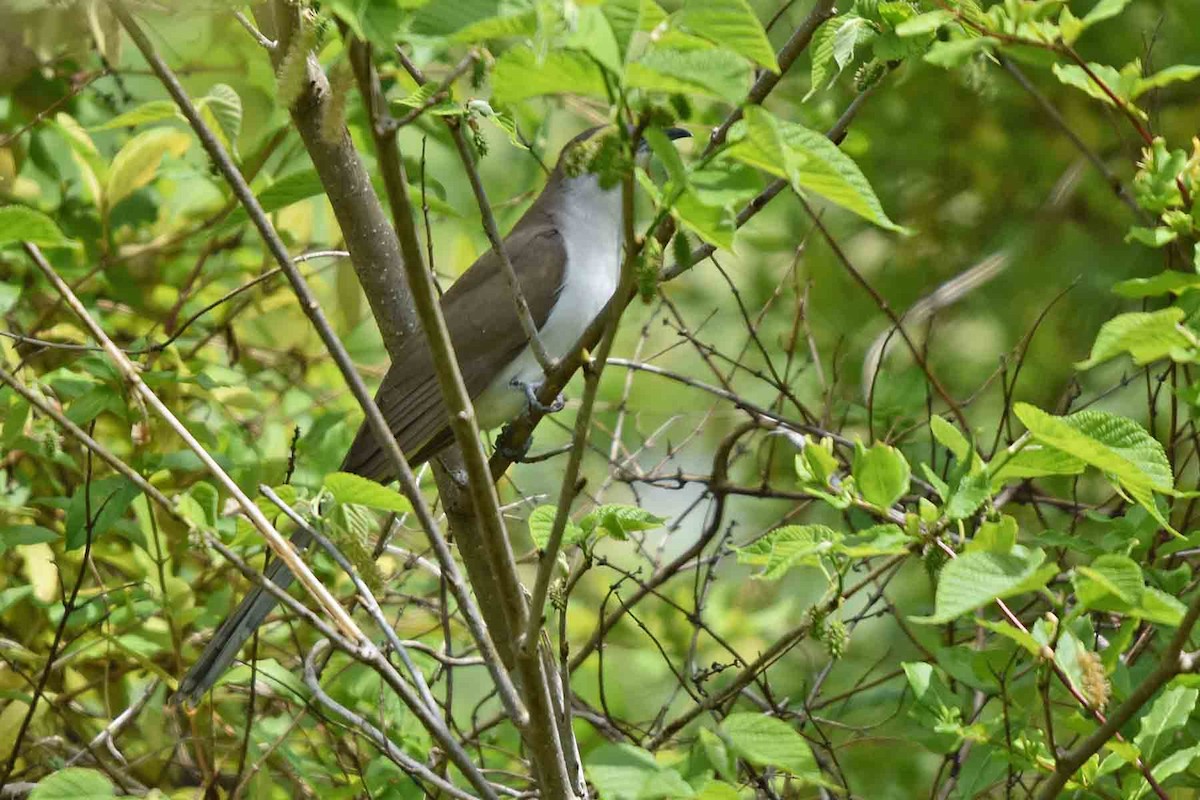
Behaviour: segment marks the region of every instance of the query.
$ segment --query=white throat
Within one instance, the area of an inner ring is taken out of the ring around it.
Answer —
[[[620,272],[622,233],[621,186],[601,189],[594,173],[564,180],[560,188],[563,197],[551,212],[566,249],[566,266],[563,285],[549,316],[539,331],[541,340],[552,359],[564,358],[605,306],[616,290]],[[512,383],[539,384],[544,375],[531,349],[527,347],[474,401],[479,427],[484,430],[499,426],[521,414],[527,405],[524,394]]]

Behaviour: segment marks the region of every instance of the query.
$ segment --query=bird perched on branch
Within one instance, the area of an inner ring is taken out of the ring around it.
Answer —
[[[623,244],[623,216],[620,183],[595,168],[614,129],[592,128],[575,137],[565,147],[543,190],[502,242],[540,340],[551,360],[566,358],[611,299],[619,282]],[[481,430],[495,428],[523,414],[532,405],[544,411],[535,397],[546,376],[520,320],[514,297],[498,254],[490,250],[475,261],[441,297],[441,307],[456,357]],[[375,398],[398,444],[412,465],[421,464],[453,442],[432,356],[424,332],[417,331],[408,338],[395,356]],[[277,600],[263,588],[255,587],[223,623],[181,683],[174,699],[195,703],[231,665],[240,648],[273,609]],[[384,483],[395,478],[392,462],[365,422],[360,428],[340,469]],[[284,589],[292,582],[292,573],[278,560],[267,569],[266,577]],[[292,536],[294,546],[306,548],[309,537],[302,529]],[[690,136],[684,129],[671,128],[664,131],[671,140]],[[638,155],[649,155],[643,141]]]

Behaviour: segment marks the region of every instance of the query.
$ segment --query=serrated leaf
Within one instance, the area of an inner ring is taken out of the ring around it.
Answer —
[[[169,100],[157,100],[147,102],[136,108],[121,114],[100,125],[94,126],[88,129],[94,131],[102,131],[153,123],[182,118],[174,102]]]
[[[398,513],[406,513],[412,510],[411,505],[407,499],[398,492],[366,478],[349,473],[335,472],[324,477],[323,485],[338,503],[356,504],[380,510]]]
[[[992,494],[991,482],[985,472],[964,474],[954,487],[946,501],[944,512],[949,519],[956,520],[965,519],[973,515]]]
[[[965,547],[968,552],[978,550],[1000,553],[1010,553],[1016,543],[1018,531],[1017,521],[1009,515],[1002,515],[998,521],[987,520],[981,523],[975,534]]]
[[[1147,762],[1151,764],[1167,745],[1170,738],[1188,722],[1200,694],[1200,689],[1177,686],[1170,686],[1161,693],[1141,720],[1138,734],[1134,737],[1134,742]]]
[[[987,603],[1040,588],[1057,573],[1057,566],[1053,564],[1042,567],[1046,554],[1040,549],[1029,550],[1018,545],[1009,553],[998,553],[983,551],[966,552],[945,564],[938,576],[934,614],[927,617],[912,617],[913,621],[930,624],[944,624]]]
[[[1132,103],[1132,93],[1140,79],[1135,73],[1128,79],[1115,68],[1104,64],[1088,63],[1088,67],[1104,84],[1132,113],[1144,119],[1146,115]],[[1094,81],[1082,67],[1076,64],[1057,64],[1052,65],[1052,71],[1061,83],[1078,89],[1107,105],[1116,107],[1116,103],[1107,91]]]
[[[1036,444],[1028,444],[1009,459],[995,461],[996,469],[990,473],[991,483],[994,488],[1010,480],[1059,475],[1075,475],[1084,471],[1086,464],[1080,459],[1059,449]]]
[[[890,508],[907,492],[912,472],[907,461],[898,449],[881,443],[877,443],[869,449],[857,448],[852,471],[856,485],[862,496],[868,503],[881,508]]]
[[[1098,557],[1090,564],[1077,566],[1073,583],[1079,603],[1083,608],[1121,611],[1140,603],[1144,588],[1144,580],[1140,566],[1128,556],[1116,554],[1106,554]]]
[[[18,242],[25,241],[44,247],[74,246],[74,243],[66,239],[52,218],[41,212],[24,206],[14,204],[0,207],[0,247]]]
[[[115,797],[115,787],[107,777],[96,770],[72,767],[60,770],[42,778],[28,795],[29,800],[97,800]]]
[[[661,526],[665,520],[639,507],[621,504],[604,504],[592,510],[581,520],[580,526],[584,532],[604,534],[620,539],[626,539],[629,532],[653,530]]]
[[[607,98],[604,78],[599,68],[592,59],[581,53],[563,50],[552,51],[540,60],[532,49],[526,45],[509,49],[497,61],[492,73],[493,98],[499,105],[508,105],[534,97],[558,94],[569,94]]]
[[[766,580],[776,580],[793,567],[801,565],[820,566],[821,557],[832,552],[842,534],[824,525],[788,525],[773,530],[749,545],[734,548],[738,563],[765,567],[756,577]]]
[[[680,49],[656,47],[649,50],[638,60],[626,66],[626,86],[653,91],[711,97],[734,105],[742,100],[748,89],[751,72],[749,65],[733,52],[717,49]]]
[[[956,18],[953,13],[944,9],[939,9],[920,14],[899,24],[895,28],[896,34],[902,37],[913,37],[933,33],[941,27]]]
[[[197,102],[210,111],[224,137],[226,143],[231,149],[235,149],[241,128],[243,112],[241,99],[233,88],[225,84],[217,83],[210,89],[208,95]]]
[[[803,99],[805,101],[824,88],[830,72],[829,67],[833,62],[834,48],[834,41],[838,27],[844,19],[843,17],[833,17],[820,25],[815,32],[810,45],[811,59],[811,68],[810,89]],[[839,67],[837,75],[843,70]]]
[[[875,30],[866,19],[853,15],[847,15],[834,33],[832,45],[832,56],[840,72],[854,60],[857,47],[874,36]]]
[[[760,21],[747,0],[686,0],[680,19],[686,28],[776,73],[780,71],[774,52]]]
[[[853,160],[822,134],[798,124],[778,121],[763,109],[752,113],[747,109],[747,120],[735,127],[735,135],[742,136],[728,151],[729,156],[792,182],[797,191],[807,190],[885,229],[903,233],[909,232],[889,219],[869,182]],[[783,158],[761,145],[773,136],[768,127],[778,131],[778,138],[785,152]]]
[[[534,508],[528,519],[528,526],[532,540],[539,550],[543,550],[549,541],[556,513],[556,506],[545,504]],[[562,540],[562,547],[567,547],[583,541],[586,536],[585,530],[568,520],[564,528]]]
[[[1121,354],[1128,353],[1136,365],[1142,365],[1168,357],[1178,361],[1190,360],[1196,345],[1196,339],[1181,325],[1186,315],[1182,308],[1172,306],[1155,312],[1132,312],[1118,315],[1104,324],[1098,333],[1089,358],[1076,364],[1076,368],[1082,370],[1089,369]]]
[[[953,39],[949,41],[939,41],[934,43],[923,57],[925,61],[933,65],[949,69],[960,66],[974,55],[1000,43],[996,38],[983,36],[973,38]]]
[[[1126,489],[1172,493],[1174,488],[1174,477],[1162,445],[1134,421],[1103,411],[1087,410],[1065,417],[1056,417],[1026,403],[1016,403],[1013,411],[1037,441],[1063,451],[1115,477]],[[1147,508],[1150,513],[1157,514],[1157,509]],[[1145,505],[1145,499],[1138,499]]]
[[[728,715],[722,722],[720,728],[736,751],[749,762],[758,766],[772,766],[789,773],[801,779],[820,780],[820,772],[808,743],[796,730],[782,720],[754,712],[742,712]]]
[[[160,163],[166,154],[181,155],[190,147],[191,136],[173,128],[161,127],[151,129],[136,135],[125,144],[113,159],[104,193],[106,203],[110,209],[123,199],[154,179]]]
[[[1139,606],[1129,610],[1128,615],[1153,623],[1176,627],[1180,625],[1188,608],[1177,598],[1152,586],[1145,586],[1142,592]]]

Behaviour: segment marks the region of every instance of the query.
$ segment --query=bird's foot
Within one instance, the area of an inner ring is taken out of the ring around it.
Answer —
[[[511,425],[506,425],[496,440],[496,452],[508,461],[521,464],[531,448],[533,436],[528,436],[518,445],[514,446],[510,444],[511,434]]]
[[[521,381],[515,378],[512,382],[513,387],[522,390],[527,400],[529,409],[544,414],[557,413],[565,407],[565,397],[560,392],[556,397],[553,402],[548,405],[541,402],[537,396],[543,384],[539,382],[535,383]]]

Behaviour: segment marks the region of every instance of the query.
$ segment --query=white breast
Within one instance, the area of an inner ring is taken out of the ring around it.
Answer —
[[[565,357],[611,298],[619,281],[622,232],[620,187],[601,190],[594,175],[586,175],[572,180],[563,187],[567,195],[554,215],[566,249],[567,261],[563,287],[549,316],[538,333],[551,358],[560,359]],[[524,394],[512,386],[514,381],[530,384],[541,383],[544,375],[531,349],[527,347],[474,401],[480,429],[496,428],[524,412],[526,402]]]

